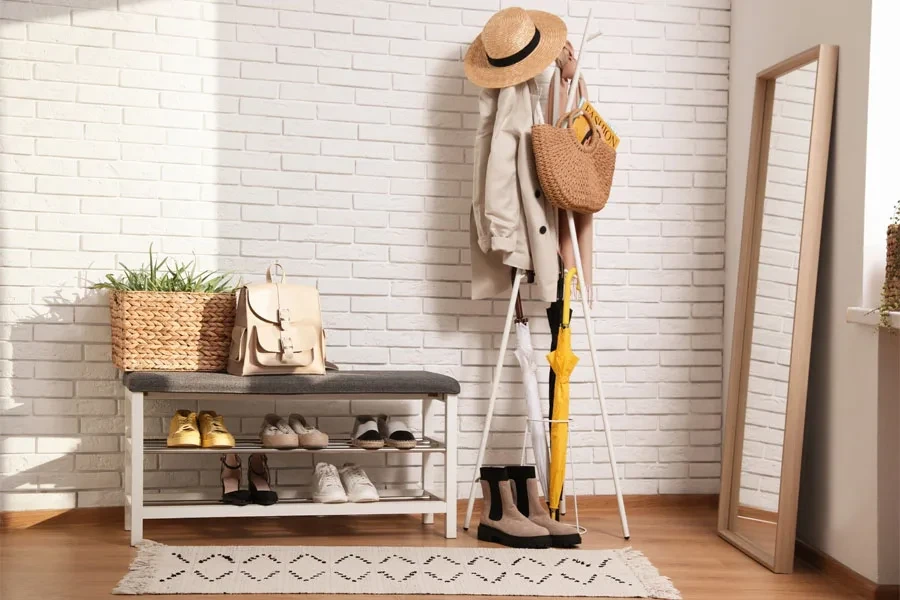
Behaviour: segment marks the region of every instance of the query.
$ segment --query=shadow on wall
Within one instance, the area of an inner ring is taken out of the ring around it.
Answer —
[[[835,424],[831,422],[829,410],[825,403],[831,396],[828,389],[821,389],[828,384],[827,378],[810,376],[807,397],[798,505],[798,538],[814,546],[817,540],[803,539],[803,532],[819,532],[827,530],[827,524],[831,519],[830,494],[816,494],[810,483],[828,481],[828,466],[833,464],[832,449],[829,440]],[[825,194],[818,273],[833,273],[835,264],[834,245],[836,226],[834,208],[836,204],[834,180],[836,153],[830,151],[826,173]],[[835,351],[828,342],[828,333],[824,327],[813,327],[810,355],[810,367],[830,364],[829,355]],[[816,322],[826,322],[834,310],[834,297],[830,294],[817,292],[815,306]],[[834,115],[840,114],[840,98],[835,96]],[[831,147],[840,146],[835,131]],[[817,510],[803,510],[809,506],[815,506]]]
[[[270,262],[279,258],[293,282],[317,285],[321,292],[331,358],[346,368],[428,368],[457,376],[474,395],[461,400],[461,463],[473,463],[502,324],[503,302],[469,301],[468,230],[472,137],[477,93],[463,78],[461,53],[480,28],[458,26],[459,39],[429,43],[433,56],[421,56],[424,24],[405,24],[422,32],[418,39],[393,27],[355,36],[356,17],[325,15],[328,25],[312,30],[309,13],[208,2],[81,0],[71,9],[71,0],[43,3],[3,2],[0,144],[5,155],[0,172],[0,267],[0,475],[0,511],[120,504],[125,412],[110,355],[106,296],[88,289],[106,273],[145,263],[147,248],[184,260],[196,258],[199,268],[231,271],[245,280],[258,280]],[[217,487],[215,461],[147,459],[147,488]],[[206,402],[203,407],[220,409],[233,433],[256,434],[262,413],[308,409],[299,403],[257,398],[242,402]],[[306,412],[332,433],[349,432],[352,414],[376,410],[368,404],[346,402]],[[376,482],[404,481],[414,473],[388,467],[419,463],[413,456],[365,463]],[[147,435],[163,435],[176,403],[166,400],[147,405]],[[307,480],[311,463],[273,461],[278,484],[296,485]],[[416,404],[399,402],[376,408],[402,415],[419,408]],[[389,73],[372,53],[397,55]],[[518,383],[504,383],[505,395],[512,399]]]
[[[146,262],[147,249],[188,259],[194,255],[202,268],[219,268],[223,248],[237,249],[242,232],[219,228],[219,221],[240,216],[241,205],[219,203],[235,199],[241,171],[225,168],[226,149],[240,150],[218,116],[231,113],[230,129],[249,129],[253,116],[240,117],[237,97],[212,94],[228,76],[217,59],[219,40],[235,39],[235,25],[211,19],[193,32],[189,19],[210,17],[215,6],[189,2],[175,7],[148,0],[87,0],[74,9],[62,0],[57,5],[4,2],[0,27],[6,40],[0,53],[8,67],[0,84],[3,106],[0,134],[7,157],[0,178],[3,193],[0,235],[4,258],[0,274],[2,411],[0,422],[0,511],[122,504],[122,436],[125,430],[125,413],[116,371],[110,360],[107,296],[89,287],[122,263],[134,267]],[[246,272],[259,270],[259,265],[251,262],[224,267]]]
[[[3,389],[2,420],[4,425],[0,442],[3,478],[0,510],[52,508],[67,504],[75,506],[77,493],[87,505],[120,503],[120,433],[124,425],[116,396],[115,369],[109,361],[108,325],[87,323],[106,319],[98,314],[106,309],[94,305],[102,299],[100,294],[90,291],[81,296],[64,296],[62,292],[41,299],[40,309],[33,307],[5,306],[6,315],[16,318],[15,324],[5,326]],[[81,337],[90,337],[95,343],[81,343]],[[78,325],[74,325],[76,311],[81,318]]]

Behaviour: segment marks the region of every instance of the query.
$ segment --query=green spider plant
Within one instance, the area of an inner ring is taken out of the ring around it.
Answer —
[[[116,291],[147,291],[170,292],[219,293],[231,293],[241,282],[233,283],[233,275],[229,273],[220,274],[207,270],[197,273],[195,261],[181,262],[165,257],[161,259],[153,255],[152,243],[149,250],[149,266],[143,265],[137,269],[131,269],[120,263],[123,275],[106,274],[105,280],[94,284],[91,289],[104,289]]]

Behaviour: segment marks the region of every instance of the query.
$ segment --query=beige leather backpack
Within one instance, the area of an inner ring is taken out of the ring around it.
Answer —
[[[236,315],[227,371],[234,375],[291,374],[325,374],[325,336],[322,324],[319,294],[316,287],[286,284],[284,271],[280,264],[276,263],[266,271],[266,283],[248,284],[238,290]],[[280,269],[280,282],[273,284],[273,269],[276,278]]]

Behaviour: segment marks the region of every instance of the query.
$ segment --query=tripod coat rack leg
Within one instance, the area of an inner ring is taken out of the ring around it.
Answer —
[[[630,535],[620,483],[611,430],[609,423],[602,386],[594,339],[593,325],[587,291],[581,285],[582,266],[573,213],[566,210],[568,225],[573,244],[576,266],[576,270],[579,275],[579,286],[581,286],[581,300],[595,385],[600,405],[603,425],[606,438],[613,480],[624,538],[629,539]],[[569,293],[569,289],[563,292]]]
[[[513,285],[506,316],[499,353],[495,369],[485,423],[470,487],[464,525],[464,530],[468,530],[470,523],[474,505],[476,484],[479,478],[480,469],[483,463],[488,438],[490,433],[493,414],[502,374],[515,308],[516,301],[518,297],[521,280],[524,274],[521,270],[517,270],[513,281]]]
[[[595,384],[601,409],[601,413],[608,449],[612,473],[624,538],[629,539],[630,535],[621,488],[611,431],[605,404],[605,397],[603,393],[593,334],[593,327],[587,290],[582,290],[581,299]],[[599,32],[591,34],[592,16],[593,9],[589,9],[577,58],[577,63],[567,101],[566,112],[573,110],[576,88],[579,80],[587,43],[601,35]],[[584,279],[581,275],[584,271],[581,259],[573,213],[567,209],[566,213],[570,235],[573,245],[573,250],[576,268],[579,275],[579,286]]]

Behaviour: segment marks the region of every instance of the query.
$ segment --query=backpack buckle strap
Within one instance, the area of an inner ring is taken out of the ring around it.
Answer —
[[[277,315],[279,322],[280,327],[282,330],[286,329],[289,324],[291,320],[291,313],[289,308],[279,308],[277,311]]]
[[[294,348],[293,343],[290,337],[283,334],[280,337],[283,355],[283,360],[290,360],[292,357]]]

